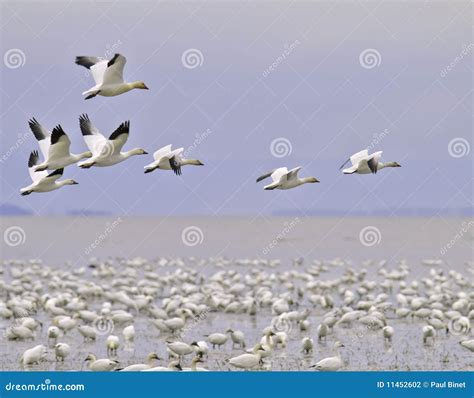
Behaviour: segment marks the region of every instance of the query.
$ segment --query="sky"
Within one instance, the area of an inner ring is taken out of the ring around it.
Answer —
[[[473,181],[472,22],[472,5],[469,1],[407,2],[303,2],[295,1],[273,2],[159,2],[105,2],[83,1],[29,2],[5,1],[1,3],[1,54],[0,175],[1,203],[18,206],[39,215],[58,215],[77,211],[100,212],[123,215],[240,215],[362,213],[416,211],[439,212],[472,208]],[[64,178],[73,178],[80,183],[46,194],[19,195],[19,189],[30,183],[27,167],[28,154],[38,146],[28,127],[28,119],[34,117],[49,129],[60,123],[72,140],[71,150],[77,154],[87,149],[80,134],[78,116],[85,112],[106,137],[122,122],[130,119],[131,131],[125,149],[144,147],[151,155],[138,156],[114,167],[83,170],[71,165],[64,171]],[[85,101],[81,93],[93,85],[87,70],[73,63],[76,55],[91,55],[109,58],[118,52],[127,58],[124,76],[128,81],[143,80],[151,90],[135,90],[113,98],[98,97]],[[143,174],[143,166],[152,161],[151,153],[168,144],[186,148],[189,157],[200,159],[205,167],[185,167],[181,178],[165,171]],[[322,182],[287,191],[263,191],[263,183],[255,184],[257,176],[280,166],[302,166],[301,176],[315,176]],[[383,170],[376,175],[342,175],[338,168],[350,155],[367,147],[372,151],[383,150],[383,161],[398,161],[403,167]]]

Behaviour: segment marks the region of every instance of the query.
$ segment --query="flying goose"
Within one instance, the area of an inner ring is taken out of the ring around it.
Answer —
[[[340,170],[350,161],[352,164],[352,166],[343,170],[343,174],[351,174],[355,173],[360,174],[368,174],[372,173],[375,174],[383,168],[388,167],[401,167],[401,165],[396,162],[391,162],[383,163],[379,161],[383,152],[384,151],[379,151],[369,155],[368,150],[366,149],[354,154],[339,168]]]
[[[89,69],[96,84],[96,85],[81,94],[87,95],[85,99],[89,99],[99,95],[108,97],[120,95],[133,89],[144,89],[148,90],[148,88],[143,81],[137,81],[129,83],[123,81],[123,70],[127,59],[122,55],[116,53],[111,60],[105,60],[97,57],[89,56],[77,56],[75,62],[77,64],[85,67]]]
[[[29,173],[33,183],[26,187],[20,189],[22,197],[35,192],[39,193],[52,191],[60,188],[66,185],[74,185],[79,183],[71,179],[66,179],[61,181],[57,181],[63,174],[63,168],[56,170],[49,174],[45,171],[36,172],[35,169],[38,164],[39,156],[38,151],[33,151],[30,155],[28,163]]]
[[[92,157],[92,153],[88,151],[80,154],[70,154],[70,147],[71,141],[60,125],[56,126],[53,130],[52,133],[46,129],[34,118],[29,120],[29,126],[38,142],[41,151],[44,157],[44,162],[36,166],[35,171],[52,170],[60,169],[66,167],[83,159]]]
[[[201,166],[204,164],[200,161],[195,159],[185,159],[181,156],[185,148],[179,148],[172,151],[172,145],[168,145],[164,147],[157,150],[153,155],[154,161],[148,165],[144,167],[145,173],[149,173],[156,169],[169,170],[173,170],[176,175],[181,175],[181,167],[187,165],[192,165]]]
[[[265,186],[264,189],[267,190],[280,189],[284,190],[294,188],[303,184],[308,183],[319,183],[319,180],[313,177],[298,178],[298,173],[301,167],[297,167],[288,171],[287,167],[281,167],[259,177],[256,181],[257,183],[271,176],[273,182],[270,184]]]
[[[87,114],[80,116],[79,121],[82,134],[86,144],[92,153],[92,158],[86,161],[79,163],[78,166],[82,168],[89,168],[93,166],[100,167],[112,166],[125,160],[132,156],[137,155],[148,154],[145,150],[140,148],[136,148],[125,152],[120,151],[128,139],[130,126],[129,121],[123,122],[110,136],[107,140],[91,122]]]

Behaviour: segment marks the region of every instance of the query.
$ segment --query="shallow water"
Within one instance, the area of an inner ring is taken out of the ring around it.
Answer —
[[[13,265],[6,259],[15,259],[20,264],[31,258],[42,259],[43,266],[69,271],[86,266],[80,278],[110,286],[111,279],[99,280],[92,275],[89,258],[132,258],[139,255],[149,259],[150,268],[160,275],[171,274],[177,270],[177,265],[158,265],[158,258],[181,257],[182,267],[196,269],[207,279],[223,269],[232,269],[244,276],[254,269],[277,277],[272,285],[272,294],[277,295],[287,291],[287,285],[276,281],[289,270],[300,276],[314,264],[323,264],[328,268],[316,278],[322,281],[333,280],[343,275],[350,268],[367,270],[366,280],[380,282],[384,279],[380,271],[398,269],[398,263],[405,259],[411,274],[404,280],[409,284],[427,277],[431,268],[444,271],[455,270],[472,282],[472,254],[473,230],[469,230],[458,239],[459,232],[469,220],[425,218],[360,218],[207,218],[133,219],[75,218],[2,218],[2,231],[13,226],[21,228],[24,234],[24,242],[16,246],[2,244],[3,280],[9,285],[13,280],[12,269],[23,269],[23,265]],[[425,321],[417,319],[394,319],[395,315],[388,310],[386,316],[395,333],[391,344],[385,343],[380,330],[372,330],[360,324],[351,328],[336,327],[323,343],[317,343],[316,329],[328,309],[312,306],[306,293],[293,310],[310,309],[310,331],[301,332],[295,323],[283,325],[290,338],[286,347],[275,350],[270,360],[266,361],[265,368],[276,370],[310,370],[310,365],[325,357],[334,355],[333,344],[337,339],[346,345],[340,350],[346,370],[474,370],[474,354],[457,344],[465,336],[439,331],[434,341],[423,345],[421,328]],[[263,307],[254,316],[210,311],[200,320],[190,323],[182,337],[183,341],[204,340],[206,335],[215,332],[225,332],[229,327],[245,332],[247,345],[251,347],[260,340],[263,329],[272,323],[271,308]],[[149,352],[154,351],[167,362],[165,342],[170,336],[162,336],[141,312],[135,318],[136,337],[133,346],[119,348],[118,356],[121,366],[142,362]],[[90,351],[101,357],[106,357],[105,335],[99,336],[96,342],[84,343],[76,329],[57,340],[70,344],[74,351],[64,364],[55,363],[51,349],[47,361],[30,369],[86,370],[84,359]],[[44,323],[44,328],[38,331],[34,341],[6,341],[2,333],[13,321],[0,318],[2,337],[0,349],[0,368],[4,370],[19,370],[19,357],[25,349],[47,342],[46,331],[52,318],[41,309],[34,317]],[[227,343],[224,348],[212,350],[203,367],[214,370],[228,370],[226,359],[243,352]],[[257,263],[245,265],[245,261],[233,261],[222,267],[221,262],[206,260],[223,256],[229,259],[264,258],[281,259],[274,267]],[[366,226],[377,227],[379,242],[371,246],[361,241],[360,233]],[[301,338],[309,336],[315,340],[313,354],[301,354]],[[198,228],[198,244],[182,233],[190,226]],[[116,277],[127,268],[123,261],[115,261]],[[158,307],[169,294],[168,286],[154,302]],[[89,309],[99,310],[103,300],[89,300]],[[342,299],[336,288],[330,292],[338,307]],[[46,277],[42,281],[43,293],[53,293]],[[305,281],[296,276],[290,281],[304,289]],[[394,288],[388,299],[396,304],[394,296],[398,291],[398,282],[394,282]],[[132,267],[138,270],[136,283],[144,279],[141,267]],[[122,326],[115,326],[112,333],[121,337]],[[423,263],[423,259],[441,259],[439,263]],[[371,293],[375,296],[383,291],[378,285]],[[293,264],[293,258],[304,258],[301,264]],[[452,241],[451,247],[443,255],[443,248]],[[425,293],[425,288],[421,282],[419,293]],[[183,365],[189,366],[190,358],[185,358]],[[0,292],[0,300],[5,300],[5,292]],[[347,288],[355,291],[359,283]],[[345,260],[330,261],[338,257]]]

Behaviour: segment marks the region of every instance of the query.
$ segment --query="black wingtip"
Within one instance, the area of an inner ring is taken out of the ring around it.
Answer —
[[[53,130],[51,136],[51,145],[53,145],[57,143],[61,137],[66,135],[61,125],[57,125]]]
[[[39,151],[35,150],[30,153],[30,154],[28,162],[28,167],[30,168],[38,164],[39,156],[38,152]]]
[[[61,175],[59,176],[63,175],[63,173],[64,169],[62,168],[60,169],[55,170],[46,177],[50,177],[56,175]]]
[[[107,65],[107,67],[109,67],[113,65],[116,62],[117,58],[121,55],[119,54],[117,52],[111,60],[110,59]]]

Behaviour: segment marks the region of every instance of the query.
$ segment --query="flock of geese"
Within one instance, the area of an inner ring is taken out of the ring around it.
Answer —
[[[41,162],[38,151],[32,151],[29,156],[28,167],[32,183],[20,190],[22,195],[28,195],[34,192],[39,193],[52,191],[67,185],[74,185],[78,183],[71,179],[59,180],[63,174],[65,167],[77,163],[79,167],[86,169],[92,167],[109,167],[122,162],[135,155],[147,155],[146,151],[141,148],[122,151],[130,133],[130,121],[123,122],[107,139],[93,124],[86,113],[79,118],[80,131],[89,150],[79,154],[70,153],[71,140],[60,125],[56,126],[52,132],[45,128],[34,118],[29,121],[29,125],[38,142],[40,151],[44,158]],[[120,95],[134,89],[149,89],[143,81],[124,82],[123,73],[127,58],[117,53],[110,61],[90,56],[76,56],[76,64],[86,67],[90,72],[95,82],[94,86],[83,93],[88,100],[98,95],[107,97]],[[183,158],[184,148],[172,149],[171,144],[157,150],[153,155],[153,162],[143,168],[147,174],[156,169],[171,170],[177,175],[181,175],[181,167],[188,165],[202,166],[202,162],[196,159],[187,159]],[[401,167],[397,162],[380,162],[382,151],[369,154],[368,150],[363,150],[350,157],[351,167],[344,169],[343,174],[374,174],[385,167]],[[272,183],[264,187],[265,190],[282,189],[291,189],[307,183],[316,183],[320,181],[313,177],[298,178],[299,166],[290,170],[282,166],[258,178],[258,182],[271,176]]]
[[[81,370],[85,364],[91,371],[196,371],[217,370],[271,370],[290,369],[326,371],[376,369],[425,369],[429,358],[431,369],[440,370],[446,365],[453,369],[472,369],[474,346],[471,327],[474,316],[474,296],[471,279],[457,271],[432,267],[421,275],[403,261],[393,267],[368,261],[356,266],[340,259],[305,263],[298,258],[290,270],[282,269],[280,260],[218,258],[179,258],[90,260],[89,266],[71,269],[58,269],[34,260],[23,262],[18,260],[4,261],[0,266],[0,325],[6,329],[3,336],[8,369],[15,369],[9,351],[18,355],[17,360],[23,369],[40,369]]]

